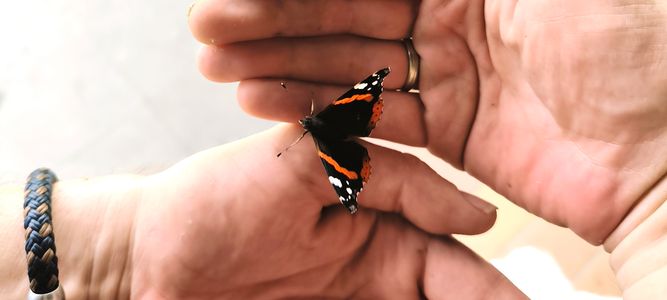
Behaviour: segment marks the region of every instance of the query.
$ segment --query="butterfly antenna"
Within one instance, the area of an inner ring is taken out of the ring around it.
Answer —
[[[311,107],[310,114],[312,117],[314,110],[315,106],[314,101],[314,100],[315,99],[311,98]]]
[[[298,139],[297,139],[291,144],[284,149],[284,150],[277,154],[277,157],[279,157],[285,152],[289,150],[289,148],[290,148],[298,143],[308,132],[309,131],[305,130]]]

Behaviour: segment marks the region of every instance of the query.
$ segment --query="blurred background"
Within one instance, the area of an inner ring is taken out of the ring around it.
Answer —
[[[189,1],[89,1],[69,0],[65,1],[51,1],[3,2],[0,16],[0,182],[22,180],[30,169],[40,166],[50,166],[63,178],[160,169],[198,151],[242,137],[269,127],[270,123],[246,116],[238,108],[235,97],[235,84],[216,84],[206,81],[197,71],[195,60],[198,44],[190,35],[186,22],[186,11]]]
[[[0,14],[0,184],[19,184],[32,169],[42,166],[52,167],[62,179],[122,173],[152,173],[198,151],[241,138],[269,127],[272,123],[248,117],[237,106],[235,96],[236,84],[216,84],[208,82],[198,73],[195,62],[198,45],[190,35],[186,22],[187,1],[169,0],[143,2],[120,0],[96,1],[69,0],[65,1],[4,2]],[[601,248],[588,245],[569,231],[547,223],[528,214],[464,173],[454,169],[420,149],[391,145],[417,155],[462,189],[486,199],[499,207],[497,224],[487,233],[472,237],[457,237],[483,257],[489,259],[518,286],[534,299],[603,299],[593,294],[612,296],[620,294],[608,265],[608,256]]]

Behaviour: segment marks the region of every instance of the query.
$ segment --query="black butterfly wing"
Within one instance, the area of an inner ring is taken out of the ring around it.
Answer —
[[[366,148],[354,141],[325,140],[315,139],[318,150],[318,154],[325,168],[329,181],[338,195],[340,201],[351,213],[355,213],[358,207],[357,200],[358,194],[362,191],[364,183],[369,179],[371,170],[370,161]]]
[[[385,68],[376,72],[357,84],[352,88],[315,116],[316,118],[340,132],[342,136],[358,136],[363,137],[368,136],[375,127],[381,116],[383,108],[383,101],[380,96],[383,90],[383,80],[390,72],[390,68]]]

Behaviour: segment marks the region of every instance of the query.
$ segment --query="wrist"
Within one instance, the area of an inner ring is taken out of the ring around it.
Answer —
[[[647,192],[605,242],[605,248],[611,252],[611,265],[616,275],[617,282],[624,292],[624,299],[661,299],[667,292],[667,288],[664,284],[667,280],[667,175],[665,175]]]
[[[104,178],[87,180],[66,180],[57,182],[54,186],[52,197],[52,216],[59,270],[60,283],[69,299],[90,298],[128,298],[131,266],[132,226],[140,192],[140,181],[137,177],[127,176],[116,176]],[[20,186],[4,188],[1,194],[1,205],[0,226],[3,234],[9,241],[0,254],[0,259],[10,270],[0,278],[0,294],[13,296],[9,298],[25,298],[28,291],[28,281],[26,273],[26,260],[23,246],[24,242],[22,204],[23,192]]]

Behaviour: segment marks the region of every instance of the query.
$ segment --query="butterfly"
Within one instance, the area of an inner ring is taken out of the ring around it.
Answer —
[[[381,96],[383,89],[383,80],[390,72],[390,68],[384,68],[369,76],[335,100],[319,113],[308,116],[299,121],[305,131],[297,141],[301,139],[305,134],[310,133],[314,140],[317,149],[317,153],[323,164],[329,181],[337,194],[341,203],[353,214],[358,210],[357,198],[371,174],[370,158],[367,149],[355,141],[355,137],[368,137],[382,116],[383,100]]]

